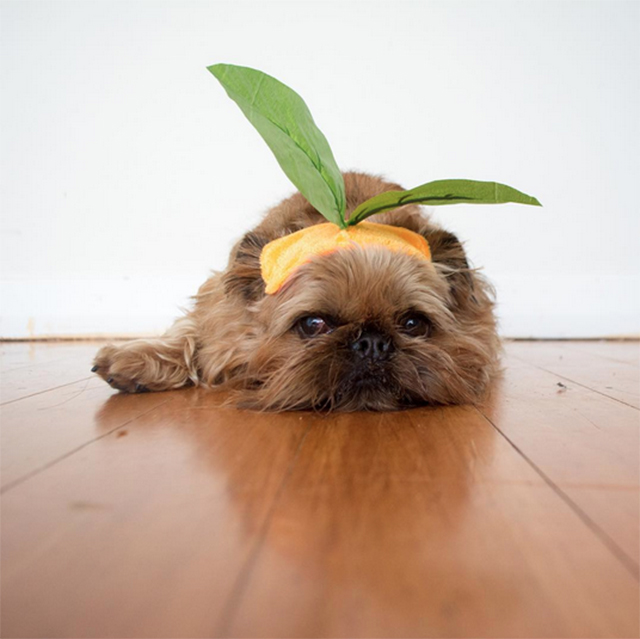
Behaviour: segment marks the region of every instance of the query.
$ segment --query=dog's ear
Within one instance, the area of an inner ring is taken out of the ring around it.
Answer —
[[[431,247],[432,261],[445,267],[442,271],[448,282],[456,305],[460,306],[466,301],[476,301],[474,286],[474,279],[462,244],[454,234],[440,229],[436,229],[421,232]]]
[[[265,284],[261,276],[260,255],[263,247],[269,242],[268,238],[254,232],[248,232],[237,245],[232,253],[232,257],[228,268],[224,276],[224,287],[227,295],[238,295],[248,302],[256,301],[265,295]]]

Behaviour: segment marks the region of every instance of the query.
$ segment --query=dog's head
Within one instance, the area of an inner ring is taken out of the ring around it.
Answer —
[[[298,270],[275,295],[265,295],[258,262],[261,247],[270,240],[254,233],[247,235],[237,249],[226,277],[227,295],[246,306],[252,327],[247,359],[240,377],[244,404],[257,408],[278,410],[320,408],[347,410],[391,410],[413,405],[474,402],[485,389],[495,367],[497,344],[490,292],[485,282],[468,265],[461,245],[452,234],[435,229],[421,231],[431,245],[433,262],[374,246],[350,248],[314,258]]]

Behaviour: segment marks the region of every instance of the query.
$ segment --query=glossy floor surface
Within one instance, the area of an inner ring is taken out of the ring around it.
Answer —
[[[504,376],[484,405],[376,414],[257,414],[223,406],[219,395],[199,389],[133,396],[119,395],[88,372],[97,343],[1,344],[2,358],[2,572],[2,637],[638,637],[639,492],[639,344],[631,342],[516,342],[506,346]]]

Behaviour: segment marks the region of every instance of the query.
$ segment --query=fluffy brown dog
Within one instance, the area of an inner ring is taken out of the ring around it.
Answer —
[[[455,236],[434,226],[417,206],[409,205],[373,217],[371,221],[405,227],[424,236],[430,244],[433,263],[380,247],[364,246],[316,257],[297,271],[275,295],[265,295],[259,260],[262,247],[272,240],[325,220],[302,196],[297,193],[269,211],[264,221],[233,248],[227,269],[206,281],[198,292],[193,310],[174,324],[162,338],[106,346],[96,355],[94,370],[113,387],[129,393],[175,389],[192,384],[233,391],[241,405],[261,410],[288,410],[318,408],[345,410],[392,410],[414,405],[471,403],[482,397],[497,369],[499,346],[493,310],[492,290],[485,280],[468,265],[463,248]],[[347,215],[365,200],[387,190],[402,190],[399,186],[362,173],[345,173]]]

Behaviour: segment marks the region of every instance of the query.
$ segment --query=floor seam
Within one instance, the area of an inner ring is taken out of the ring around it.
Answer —
[[[563,501],[567,504],[570,508],[600,540],[608,549],[622,564],[625,568],[633,577],[636,581],[640,581],[639,566],[603,529],[584,512],[580,506],[576,503],[517,445],[476,405],[477,412],[512,446],[512,447],[543,480],[554,492]]]
[[[79,361],[77,353],[69,353],[65,355],[59,355],[57,358],[39,362],[22,363],[14,367],[0,370],[0,376],[24,370],[26,369],[41,370],[45,368],[66,363]],[[0,354],[0,362],[2,356]],[[100,347],[97,344],[96,347]],[[88,362],[91,359],[90,356]]]
[[[40,391],[4,402],[0,403],[0,407],[6,406],[19,401],[52,391],[85,381],[92,379],[95,376],[91,375],[91,376],[84,377],[76,380]]]
[[[258,538],[246,561],[240,570],[238,576],[220,616],[220,620],[217,626],[217,630],[212,636],[223,637],[229,636],[229,628],[234,620],[251,575],[265,541],[272,517],[294,469],[305,441],[313,426],[311,423],[303,434],[290,463],[277,490],[259,533]]]
[[[595,393],[638,411],[640,411],[640,408],[626,402],[603,392],[586,385],[584,383],[578,382],[571,378],[531,362],[517,355],[509,354],[509,356],[537,369],[561,378],[583,388],[591,391]]]
[[[633,367],[631,368],[638,369],[638,364],[637,363],[619,359],[598,353],[591,352],[587,350],[583,350],[582,348],[573,346],[567,343],[568,344],[563,344],[563,348],[574,352],[578,352],[585,355],[589,355],[591,357],[596,357],[607,361]]]
[[[129,424],[163,406],[171,400],[168,399],[124,422],[95,438],[90,440],[36,469],[19,478],[12,481],[0,488],[0,496],[12,489],[34,477],[85,448],[90,445],[98,441]]]

